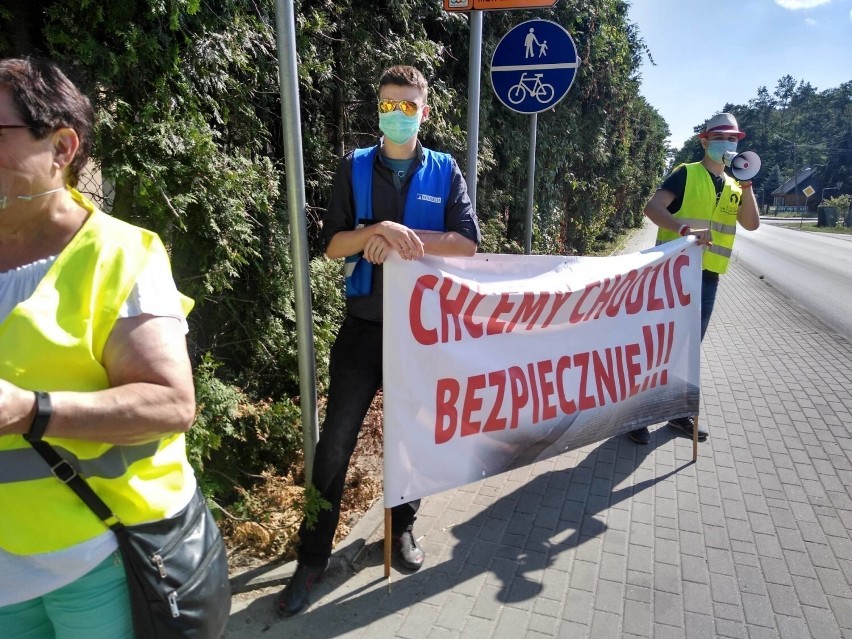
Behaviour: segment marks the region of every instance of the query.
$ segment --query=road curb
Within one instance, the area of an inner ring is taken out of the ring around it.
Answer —
[[[359,556],[369,540],[373,539],[378,531],[383,538],[384,510],[382,499],[380,497],[361,517],[346,537],[337,547],[331,557],[324,578],[331,578],[343,572],[357,572]],[[293,560],[284,563],[275,561],[232,575],[229,580],[233,595],[271,587],[283,586],[295,572],[297,561]]]

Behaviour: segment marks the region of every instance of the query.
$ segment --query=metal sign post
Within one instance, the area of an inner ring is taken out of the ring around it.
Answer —
[[[550,21],[535,19],[518,24],[505,34],[496,47],[491,63],[491,82],[496,95],[503,104],[515,112],[532,115],[530,126],[530,151],[525,238],[525,254],[531,254],[535,175],[535,157],[537,122],[537,114],[552,108],[564,98],[573,83],[579,63],[575,44],[569,33],[560,25]]]
[[[468,111],[468,119],[467,146],[468,150],[466,182],[473,211],[476,212],[479,120],[481,55],[483,24],[483,16],[481,11],[472,11],[470,16],[469,25],[470,32],[469,41]]]
[[[315,373],[308,246],[306,224],[306,199],[304,187],[304,173],[299,100],[294,10],[292,1],[276,0],[275,9],[280,91],[285,150],[287,194],[289,213],[289,226],[292,237],[291,249],[294,272],[300,400],[306,482],[311,482],[315,447],[319,436]]]
[[[493,10],[544,8],[552,7],[559,0],[443,0],[443,10],[450,12],[470,12],[469,21],[469,61],[467,155],[467,165],[466,182],[473,210],[476,212],[479,120],[480,96],[480,80],[483,19],[482,11]]]

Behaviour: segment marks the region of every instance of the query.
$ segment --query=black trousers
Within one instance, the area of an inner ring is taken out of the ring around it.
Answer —
[[[312,482],[322,496],[331,503],[331,510],[320,510],[314,529],[308,529],[304,520],[300,529],[299,562],[312,566],[324,566],[331,554],[333,538],[339,519],[340,507],[347,471],[363,421],[375,395],[382,386],[382,323],[347,316],[339,331],[330,355],[330,382],[326,414],[315,453]],[[392,508],[392,522],[394,534],[399,534],[413,525],[421,501],[417,500]]]

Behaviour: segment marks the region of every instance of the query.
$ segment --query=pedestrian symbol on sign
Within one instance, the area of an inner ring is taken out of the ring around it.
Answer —
[[[534,46],[535,45],[539,47],[538,56],[540,58],[546,56],[547,46],[547,42],[546,40],[539,42],[534,33],[535,29],[531,26],[524,42],[525,48],[525,58],[535,57]]]
[[[536,19],[521,23],[512,28],[499,42],[492,58],[491,79],[497,97],[509,108],[520,113],[533,114],[551,108],[563,98],[572,84],[579,64],[574,43],[567,31],[560,25],[550,21]]]

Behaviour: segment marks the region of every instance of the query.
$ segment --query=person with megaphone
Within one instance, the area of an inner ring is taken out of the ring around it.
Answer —
[[[698,137],[704,152],[702,161],[677,166],[650,199],[643,213],[659,227],[657,238],[658,244],[689,235],[697,236],[698,244],[706,247],[702,260],[701,340],[705,335],[714,306],[720,276],[726,272],[735,237],[737,222],[748,231],[756,230],[760,223],[758,207],[752,188],[751,180],[760,169],[760,158],[753,152],[736,153],[737,144],[746,134],[739,129],[736,118],[731,113],[719,113],[708,120]],[[692,438],[696,423],[691,416],[668,421],[668,425],[684,432]],[[651,441],[647,426],[629,433],[630,438],[638,444],[647,444]],[[709,434],[705,426],[698,425],[698,441],[704,441]],[[726,166],[730,167],[732,175],[725,173]]]

